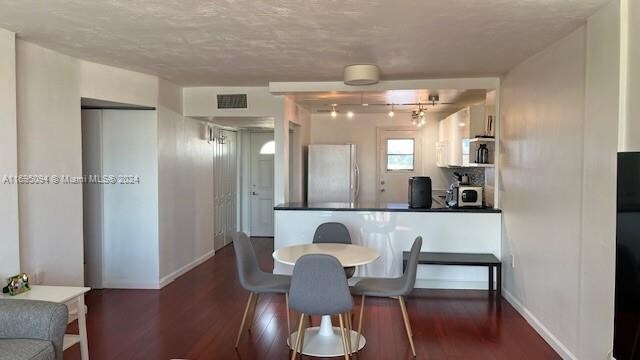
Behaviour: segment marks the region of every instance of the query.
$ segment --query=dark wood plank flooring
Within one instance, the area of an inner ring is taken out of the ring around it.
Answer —
[[[233,247],[227,246],[216,253],[214,257],[181,277],[161,290],[95,290],[87,294],[89,347],[91,359],[286,359],[290,356],[286,343],[286,316],[283,296],[265,295],[260,297],[251,333],[245,333],[236,352],[233,345],[248,294],[240,286],[237,280]],[[505,300],[498,308],[484,291],[450,290],[416,290],[407,300],[408,311],[411,318],[418,359],[560,359],[551,348]],[[368,344],[361,353],[360,359],[411,359],[411,353],[406,337],[399,307],[395,299],[367,299],[364,329]],[[273,240],[268,238],[255,238],[254,243],[263,269],[272,269]],[[65,360],[80,360],[78,345],[65,351]],[[319,324],[319,318],[313,318],[314,323]]]

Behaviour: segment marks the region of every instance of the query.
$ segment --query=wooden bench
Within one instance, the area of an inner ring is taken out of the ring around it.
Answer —
[[[418,259],[418,264],[425,265],[444,265],[467,266],[484,266],[488,267],[489,292],[496,290],[496,301],[500,303],[502,280],[502,265],[499,259],[493,254],[454,253],[453,253],[421,252]],[[406,250],[403,254],[403,270],[405,270],[410,253]],[[494,289],[494,268],[496,269],[497,282]]]

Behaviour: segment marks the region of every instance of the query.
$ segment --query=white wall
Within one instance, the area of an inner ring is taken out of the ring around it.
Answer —
[[[17,46],[18,171],[23,174],[62,175],[80,176],[82,172],[81,162],[80,83],[78,60],[18,39]],[[83,285],[82,185],[43,184],[45,185],[19,185],[20,223],[20,245],[22,269],[34,276],[36,281],[52,285]]]
[[[618,143],[620,47],[620,3],[616,0],[607,5],[591,17],[587,22],[586,74],[586,103],[583,153],[582,238],[580,251],[581,259],[580,305],[580,335],[578,359],[605,359],[612,348],[614,307],[616,210],[616,151]]]
[[[412,127],[410,113],[396,113],[394,117],[390,118],[386,114],[357,114],[351,119],[347,119],[346,116],[340,115],[334,119],[328,114],[311,114],[310,144],[339,144],[352,143],[357,145],[357,154],[361,175],[360,201],[375,201],[377,192],[376,179],[376,128],[393,126],[404,127]],[[424,175],[432,177],[432,185],[434,189],[446,189],[448,185],[448,180],[445,173],[436,166],[435,146],[438,136],[438,121],[446,116],[438,114],[427,114],[427,123],[421,130],[422,142],[422,167],[417,170]]]
[[[160,102],[158,108],[158,143],[159,197],[160,271],[161,285],[166,284],[187,269],[213,255],[213,232],[214,211],[213,204],[213,145],[206,140],[206,123],[181,115],[181,91],[177,91],[176,86],[160,81]]]
[[[182,89],[156,77],[72,58],[24,41],[17,41],[18,121],[17,128],[18,169],[21,174],[82,175],[80,104],[81,97],[158,107],[156,121],[161,130],[171,131],[171,126],[184,127],[183,138],[176,134],[174,151],[190,151],[193,140],[202,138],[197,121],[182,117]],[[21,185],[19,197],[21,237],[20,241],[22,269],[32,274],[38,283],[83,285],[83,236],[82,185]],[[205,221],[200,219],[201,227],[193,231],[196,237],[179,237],[163,243],[166,266],[162,270],[168,273],[208,251],[197,243],[206,237]],[[186,208],[192,205],[186,203],[185,207],[173,207],[166,210],[179,215],[173,222],[166,221],[164,225],[181,231],[185,225],[175,225],[188,217]],[[174,247],[186,252],[193,251],[193,257],[187,259],[182,252],[173,253]],[[208,193],[200,191],[194,201],[204,202]],[[201,165],[206,161],[189,159],[197,154],[187,153],[185,159]],[[11,134],[11,128],[3,125],[3,136]],[[212,219],[198,207],[199,216]],[[198,190],[205,188],[206,178],[197,179],[203,183]],[[190,163],[181,166],[191,170]],[[1,144],[10,148],[10,141]],[[156,143],[166,137],[155,138]],[[213,192],[209,183],[206,190]],[[12,54],[9,48],[3,54]],[[3,85],[2,90],[12,88]],[[156,257],[159,250],[156,243]]]
[[[515,267],[505,266],[505,287],[507,297],[541,334],[564,358],[585,359],[605,359],[612,347],[613,331],[613,299],[615,260],[615,200],[616,186],[615,161],[618,138],[619,38],[619,3],[614,1],[594,14],[583,27],[517,66],[508,73],[502,82],[501,165],[501,206],[503,210],[503,256],[509,266],[514,255]]]
[[[622,85],[623,95],[626,99],[625,106],[622,110],[622,119],[624,120],[620,128],[620,142],[619,147],[620,151],[640,151],[640,103],[638,100],[640,93],[640,2],[635,0],[622,0],[623,44],[624,48],[622,63],[626,72],[626,76],[622,81]]]
[[[566,349],[557,349],[562,355],[577,354],[579,346],[580,251],[582,199],[584,108],[585,64],[585,29],[581,28],[513,69],[507,74],[502,85],[502,109],[501,138],[503,149],[501,161],[502,171],[501,206],[504,213],[503,258],[515,257],[515,269],[506,266],[504,286],[509,295],[529,311]]]
[[[18,175],[17,155],[16,92],[16,61],[15,34],[11,32],[0,29],[0,110],[0,155],[0,177]],[[17,274],[20,270],[18,208],[18,188],[17,184],[6,183],[2,182],[0,186],[0,227],[0,239],[0,279]]]
[[[103,186],[103,251],[105,288],[154,288],[158,287],[159,271],[158,216],[158,197],[157,124],[155,111],[147,110],[102,110],[102,167],[103,175],[132,175],[139,176],[140,184],[108,184]]]
[[[85,286],[93,288],[104,288],[103,263],[103,186],[97,183],[88,182],[82,185],[83,193],[83,231]],[[102,175],[102,110],[81,110],[82,130],[82,158],[83,176]]]
[[[80,90],[83,97],[137,105],[155,107],[158,101],[158,78],[154,76],[131,71],[87,61],[79,60],[80,78]]]

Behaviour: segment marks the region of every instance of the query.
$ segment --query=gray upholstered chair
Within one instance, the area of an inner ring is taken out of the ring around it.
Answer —
[[[248,329],[250,329],[259,295],[266,293],[277,293],[284,294],[287,307],[287,322],[288,332],[290,335],[289,306],[288,292],[291,280],[290,276],[268,273],[261,270],[252,244],[250,238],[243,233],[235,233],[233,236],[233,242],[236,258],[237,269],[240,283],[243,288],[250,292],[249,298],[246,305],[235,345],[237,349],[249,313],[251,313],[248,324]]]
[[[402,277],[396,278],[364,278],[357,283],[351,289],[352,294],[361,296],[361,304],[358,325],[358,338],[356,342],[356,349],[359,349],[360,336],[364,314],[365,296],[384,297],[397,297],[398,299],[407,335],[412,351],[413,357],[417,357],[413,341],[413,336],[404,298],[407,295],[412,291],[415,285],[419,253],[422,245],[422,237],[417,237],[412,246],[406,269]]]
[[[0,299],[0,360],[63,360],[63,341],[68,319],[68,308],[63,304],[32,300]]]
[[[344,224],[336,222],[327,222],[319,225],[314,234],[313,241],[314,244],[323,243],[329,243],[352,244],[350,234],[347,228]],[[346,267],[344,270],[347,277],[350,278],[355,274],[355,267]]]
[[[338,314],[340,325],[345,359],[349,359],[352,352],[350,335],[351,329],[349,315],[353,308],[353,301],[343,268],[338,260],[330,255],[316,254],[311,254],[300,257],[294,267],[289,297],[289,304],[292,309],[301,313],[296,341],[293,347],[292,360],[296,358],[297,354],[304,347],[304,336],[306,328],[306,318],[310,315],[333,315]]]

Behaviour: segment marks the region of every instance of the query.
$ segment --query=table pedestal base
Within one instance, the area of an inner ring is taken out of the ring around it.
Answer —
[[[302,348],[302,353],[306,355],[318,357],[333,357],[344,356],[343,346],[340,327],[332,327],[330,316],[322,316],[321,327],[311,327],[306,329],[304,340],[304,344]],[[352,350],[354,351],[360,350],[365,346],[366,340],[364,336],[360,336],[360,347],[356,350],[356,345],[358,332],[352,330],[351,333]],[[298,333],[296,330],[287,341],[290,349],[297,339]]]

